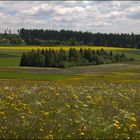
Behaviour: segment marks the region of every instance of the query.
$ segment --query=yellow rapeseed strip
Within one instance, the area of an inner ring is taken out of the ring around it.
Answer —
[[[71,48],[76,48],[78,50],[81,48],[85,49],[89,48],[93,50],[98,50],[103,48],[105,50],[111,51],[109,50],[116,51],[131,50],[133,49],[129,48],[122,48],[112,47],[98,46],[0,46],[0,50],[30,50],[34,49],[32,50],[43,49],[50,49],[59,50],[61,48],[65,50],[69,50]]]

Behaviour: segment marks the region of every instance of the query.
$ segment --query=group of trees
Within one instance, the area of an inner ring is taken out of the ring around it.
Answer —
[[[136,48],[140,48],[140,35],[129,34],[125,34],[121,33],[122,34],[114,33],[116,34],[110,33],[111,34],[101,33],[95,33],[78,31],[64,30],[57,31],[55,30],[31,29],[27,29],[21,28],[23,29],[18,30],[18,32],[21,38],[25,40],[26,44],[33,45],[61,45],[72,45],[70,46],[77,45],[87,45],[106,46],[123,47]]]
[[[90,49],[82,49],[78,50],[74,48],[71,48],[67,51],[61,49],[58,51],[52,50],[54,49],[44,50],[45,49],[41,50],[38,49],[37,51],[33,50],[29,52],[25,53],[24,52],[21,58],[20,65],[20,66],[24,66],[41,67],[61,67],[61,68],[73,66],[90,65],[95,65],[102,64],[119,62],[131,60],[127,58],[124,53],[112,53],[112,51],[108,52],[103,50],[103,49],[95,51]]]
[[[0,45],[24,45],[25,43],[24,39],[23,39],[17,34],[11,34],[10,30],[9,32],[4,31],[6,32],[4,34],[0,34]]]

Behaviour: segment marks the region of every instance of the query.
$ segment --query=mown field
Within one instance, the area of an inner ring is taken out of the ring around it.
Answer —
[[[0,125],[0,139],[140,139],[140,65],[139,61],[140,56],[138,52],[140,50],[117,50],[122,51],[136,58],[136,61],[132,63],[111,64],[91,66],[73,67],[64,69],[58,68],[34,68],[24,67],[22,68],[18,66],[22,52],[18,50],[10,51],[5,49],[0,51]]]

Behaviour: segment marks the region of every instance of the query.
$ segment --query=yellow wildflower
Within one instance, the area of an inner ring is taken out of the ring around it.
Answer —
[[[80,135],[81,136],[85,135],[85,133],[83,132],[81,132]]]
[[[21,116],[21,119],[25,119],[25,116]]]
[[[119,121],[117,120],[114,122],[117,124],[119,124]]]
[[[57,93],[54,95],[58,96],[61,94]]]
[[[73,97],[76,99],[78,99],[78,96],[74,94]]]
[[[49,115],[49,112],[44,112],[44,115],[47,116]]]
[[[88,99],[92,99],[92,97],[88,95],[87,98]]]
[[[66,103],[66,105],[65,103],[66,107],[70,108],[70,105]]]
[[[116,120],[114,124],[114,126],[116,129],[120,129],[121,128],[120,124],[118,120]]]
[[[40,128],[39,130],[42,132],[43,132],[43,129]]]
[[[134,116],[129,119],[134,122],[136,121],[136,118]]]
[[[5,115],[5,112],[0,112],[0,116],[1,116]]]
[[[53,135],[51,134],[48,135],[43,138],[44,139],[53,139]]]
[[[51,139],[53,139],[53,135],[51,134],[49,134],[48,138]]]
[[[129,126],[129,130],[132,130],[136,128],[137,127],[136,124],[130,124]]]

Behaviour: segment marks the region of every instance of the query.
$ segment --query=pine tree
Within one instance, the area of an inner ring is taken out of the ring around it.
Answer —
[[[28,61],[26,57],[26,55],[27,54],[23,53],[20,61],[20,66],[28,66]]]
[[[20,61],[20,66],[25,66],[46,67],[67,67],[71,66],[88,65],[104,64],[106,63],[119,62],[129,60],[125,54],[123,53],[116,53],[114,56],[112,52],[113,51],[107,52],[101,49],[97,51],[96,52],[90,49],[84,49],[83,51],[82,47],[79,51],[74,48],[70,48],[68,52],[67,52],[62,49],[61,49],[58,51],[54,51],[53,49],[45,50],[39,50],[39,49],[36,51],[33,50],[25,54],[24,52],[23,54]],[[133,60],[132,58],[131,60]]]
[[[40,53],[42,52],[37,52],[35,55],[35,60],[34,58],[35,61],[34,66],[41,67],[45,66],[45,56]]]

